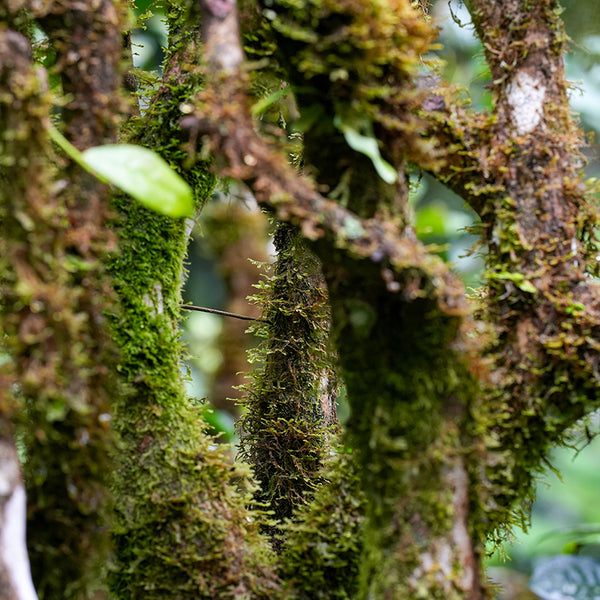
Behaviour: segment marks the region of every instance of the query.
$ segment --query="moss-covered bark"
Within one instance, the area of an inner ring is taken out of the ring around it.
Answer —
[[[116,561],[111,587],[116,598],[267,598],[274,588],[274,578],[270,576],[266,550],[258,535],[256,519],[245,507],[253,491],[251,480],[243,468],[231,464],[227,451],[206,433],[200,411],[186,395],[181,373],[181,347],[178,326],[180,295],[187,239],[185,223],[158,216],[132,204],[128,198],[116,203],[120,213],[121,253],[112,264],[116,289],[123,308],[123,316],[112,324],[122,354],[118,369],[130,391],[115,408],[115,427],[119,440],[118,468],[114,478],[117,520],[114,530]]]
[[[297,507],[293,521],[285,524],[285,543],[282,548],[279,564],[279,573],[285,587],[285,598],[291,600],[349,600],[356,597],[358,586],[358,573],[364,538],[364,499],[354,458],[351,453],[340,446],[330,458],[321,474],[323,481],[310,503]]]
[[[232,464],[227,451],[206,432],[198,409],[185,393],[181,371],[181,346],[178,325],[189,224],[151,213],[125,198],[117,198],[114,205],[118,210],[119,254],[114,258],[111,269],[122,311],[113,321],[113,332],[123,355],[117,368],[127,387],[127,394],[115,407],[115,424],[119,445],[118,465],[114,478],[117,518],[113,533],[116,547],[116,565],[110,582],[115,598],[199,599],[270,598],[277,588],[266,543],[259,534],[257,516],[246,508],[255,487],[245,468]],[[191,143],[179,126],[186,103],[201,83],[198,66],[199,11],[192,2],[170,2],[168,6],[171,38],[163,83],[147,111],[133,127],[133,140],[158,151],[193,187],[199,207],[214,187],[214,178],[205,162],[195,160],[195,139]]]
[[[473,149],[481,157],[486,179],[495,184],[479,197],[478,209],[483,225],[483,239],[488,249],[486,271],[490,290],[483,304],[484,316],[492,322],[495,334],[488,351],[494,362],[494,390],[478,412],[489,453],[487,471],[482,488],[490,528],[504,529],[511,521],[528,521],[528,506],[534,495],[533,481],[551,446],[561,439],[568,426],[598,406],[598,333],[600,325],[597,284],[588,274],[597,271],[597,247],[594,230],[598,225],[597,211],[588,201],[581,171],[584,162],[580,152],[583,140],[569,109],[563,61],[566,44],[558,3],[551,0],[532,2],[469,2],[478,33],[482,39],[493,80],[492,90],[495,104],[488,130],[489,143]]]
[[[361,556],[354,548],[345,565],[359,565],[357,598],[477,598],[483,596],[479,559],[482,541],[472,537],[478,513],[472,514],[472,436],[469,411],[479,388],[476,376],[471,373],[472,345],[465,335],[465,309],[462,286],[439,261],[420,246],[408,224],[407,187],[402,169],[407,143],[417,157],[425,148],[415,135],[418,119],[413,114],[423,99],[413,84],[420,54],[427,46],[430,33],[419,14],[406,3],[394,3],[394,12],[385,3],[269,2],[268,13],[281,60],[297,88],[301,114],[319,116],[306,126],[303,158],[321,190],[329,190],[339,204],[323,198],[278,161],[267,144],[258,142],[240,111],[228,119],[227,106],[243,107],[239,81],[230,80],[220,88],[221,98],[211,89],[203,94],[198,126],[210,135],[214,150],[228,158],[229,173],[250,183],[260,201],[274,206],[280,216],[300,225],[303,234],[314,241],[329,288],[335,342],[353,414],[348,425],[350,445],[354,446],[367,507]],[[346,126],[390,143],[385,148],[400,171],[395,185],[384,183],[372,163],[349,146]],[[207,106],[220,126],[217,132],[207,116]],[[310,516],[298,526],[310,528]],[[234,151],[240,145],[246,154]]]
[[[385,141],[384,150],[397,161],[403,161],[402,144],[411,144],[411,152],[418,157],[420,141],[413,136],[418,121],[413,111],[423,101],[413,84],[420,53],[426,50],[430,33],[421,16],[406,3],[395,3],[392,16],[386,3],[309,2],[305,4],[278,2],[269,4],[276,16],[270,20],[282,62],[287,65],[290,79],[308,93],[298,93],[301,112],[320,111],[320,117],[305,133],[304,158],[322,189],[330,189],[362,221],[355,229],[347,220],[333,248],[327,236],[315,246],[322,261],[332,307],[334,338],[352,411],[348,429],[350,443],[356,450],[362,487],[367,499],[364,547],[360,561],[358,598],[400,598],[415,597],[450,598],[477,597],[482,593],[479,578],[479,545],[471,540],[470,477],[465,450],[471,443],[467,415],[479,384],[470,372],[461,337],[462,316],[449,314],[439,305],[435,292],[417,272],[388,263],[384,252],[373,250],[368,259],[352,255],[366,219],[373,218],[396,232],[398,244],[413,241],[406,211],[407,187],[401,172],[396,186],[385,185],[368,159],[349,148],[339,121]],[[395,32],[390,40],[388,26]]]
[[[223,172],[244,181],[286,223],[277,230],[279,260],[269,288],[264,368],[257,374],[244,423],[246,454],[254,464],[260,485],[205,433],[196,405],[185,394],[180,374],[179,307],[188,224],[152,214],[121,195],[113,203],[120,242],[109,266],[120,308],[110,307],[110,281],[102,262],[115,245],[106,227],[105,187],[68,163],[59,182],[45,133],[51,106],[32,68],[25,33],[35,16],[57,53],[56,68],[68,101],[61,113],[66,134],[80,149],[115,138],[123,4],[99,0],[91,7],[65,0],[15,4],[29,13],[0,6],[0,14],[14,30],[0,29],[0,177],[2,324],[11,361],[11,396],[0,397],[4,414],[22,402],[28,432],[26,474],[32,500],[32,558],[43,597],[81,597],[94,573],[90,566],[105,543],[105,473],[110,472],[116,497],[115,558],[111,584],[115,598],[370,598],[482,599],[488,592],[480,577],[480,556],[485,537],[510,524],[519,505],[531,499],[533,474],[568,425],[597,405],[599,308],[593,235],[597,222],[581,184],[580,136],[569,114],[562,62],[564,39],[555,1],[468,1],[491,68],[495,103],[491,118],[456,106],[450,90],[425,90],[415,82],[434,32],[409,0],[271,0],[260,3],[270,39],[261,50],[294,85],[304,134],[304,164],[315,183],[302,179],[254,128],[233,2],[180,0],[167,2],[170,39],[164,80],[144,115],[131,124],[129,139],[157,150],[191,183],[200,206],[215,183],[203,156],[212,149]],[[481,361],[461,283],[417,241],[410,224],[404,168],[410,160],[431,171],[466,198],[481,217],[489,286],[482,304],[489,330],[486,365]],[[347,430],[355,468],[339,456],[334,475],[319,471],[325,446],[323,387],[326,317],[322,290],[300,262],[312,262],[296,232],[312,241],[328,285],[333,336],[352,411]],[[246,507],[257,499],[272,509],[280,532],[278,569],[260,529],[265,516]],[[115,396],[116,465],[110,465],[109,400]],[[116,361],[106,335],[106,310],[122,356]],[[369,158],[356,151],[357,139],[378,145]],[[202,82],[201,51],[211,82]],[[250,21],[260,17],[246,1]]]
[[[479,597],[478,553],[483,549],[472,543],[469,504],[469,478],[465,450],[469,443],[468,407],[472,404],[477,387],[460,347],[460,319],[442,314],[431,299],[412,298],[401,291],[391,296],[383,280],[369,274],[370,268],[341,260],[337,269],[326,270],[332,304],[333,324],[344,379],[352,409],[351,421],[348,425],[350,442],[356,449],[362,475],[362,486],[367,499],[364,551],[360,571],[360,598],[396,598],[409,597],[452,598]],[[407,273],[407,279],[398,281],[401,290],[411,289],[411,277]]]
[[[327,451],[327,428],[335,422],[335,378],[327,359],[328,309],[318,262],[305,247],[297,231],[288,224],[278,224],[273,241],[278,254],[273,274],[262,286],[263,317],[270,323],[261,327],[266,338],[259,351],[263,363],[253,376],[253,383],[248,388],[248,398],[244,403],[247,410],[241,421],[242,455],[251,463],[260,486],[256,499],[273,511],[273,517],[280,524],[284,519],[292,517],[295,509],[305,503],[320,481],[323,458]]]
[[[43,71],[28,65],[32,53],[25,37],[10,36],[3,56],[2,137],[2,199],[3,323],[17,384],[11,389],[23,406],[22,428],[27,457],[24,467],[29,503],[29,545],[33,574],[40,598],[81,598],[98,576],[97,569],[106,558],[108,543],[106,474],[110,472],[111,437],[108,430],[111,398],[115,391],[114,350],[107,334],[104,313],[111,305],[111,287],[103,262],[113,242],[106,223],[107,208],[105,187],[71,166],[61,178],[52,163],[61,161],[52,154],[47,135],[51,106]],[[67,23],[72,17],[96,24],[96,36],[85,40],[86,51],[78,65],[79,81],[87,80],[87,67],[101,59],[107,74],[101,85],[118,85],[116,66],[120,58],[117,11],[113,3],[104,3],[94,17],[67,2],[41,6],[24,4],[29,16],[45,17],[48,11],[63,17]],[[87,137],[87,145],[111,139],[115,134],[115,104],[111,101],[88,122],[102,124]],[[97,89],[72,90],[71,102],[82,106],[98,100]],[[83,40],[72,38],[69,49],[57,48],[59,62]],[[113,16],[108,36],[102,16],[107,10]],[[63,64],[57,65],[67,82],[74,77]]]

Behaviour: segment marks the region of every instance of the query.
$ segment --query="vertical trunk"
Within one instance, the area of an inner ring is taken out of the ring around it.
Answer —
[[[38,208],[41,214],[53,216],[46,223],[46,237],[37,241],[28,235],[29,256],[26,264],[44,281],[45,291],[37,299],[43,308],[32,311],[47,318],[46,325],[39,324],[45,344],[44,358],[32,368],[53,377],[42,393],[27,391],[30,396],[27,418],[37,425],[29,438],[25,473],[31,507],[29,529],[34,578],[42,597],[80,597],[98,576],[97,568],[105,568],[108,544],[106,475],[111,472],[112,437],[109,432],[110,404],[115,394],[114,348],[108,337],[104,312],[113,308],[110,278],[106,272],[107,255],[114,247],[114,238],[108,227],[108,188],[70,161],[64,168],[67,183],[53,200]],[[115,141],[121,107],[117,91],[120,85],[121,31],[124,27],[125,3],[102,0],[89,7],[77,2],[49,2],[42,6],[32,3],[31,12],[45,32],[56,55],[56,66],[68,101],[61,113],[66,136],[80,149]],[[36,247],[43,250],[36,256]]]
[[[113,333],[122,353],[118,368],[128,392],[115,406],[115,428],[119,442],[118,467],[114,475],[116,514],[114,533],[117,566],[110,583],[115,598],[220,600],[251,597],[257,599],[272,597],[278,588],[266,542],[258,531],[258,516],[246,508],[255,486],[247,470],[230,462],[228,451],[208,434],[193,400],[187,397],[181,374],[181,344],[178,326],[185,257],[191,223],[167,218],[144,209],[125,197],[115,198],[121,249],[110,265],[122,313],[113,320]],[[214,179],[205,162],[197,160],[195,142],[187,137],[179,125],[191,97],[201,86],[197,41],[200,30],[199,10],[190,2],[168,2],[169,44],[163,84],[142,117],[132,124],[132,141],[156,149],[192,185],[199,208],[213,189]]]
[[[496,332],[489,351],[495,363],[491,394],[477,413],[488,432],[488,468],[482,482],[489,527],[503,532],[515,511],[522,521],[528,522],[528,506],[534,495],[533,477],[543,466],[543,458],[571,424],[598,405],[598,335],[600,331],[600,288],[588,274],[597,272],[596,211],[589,206],[581,176],[583,161],[579,148],[583,140],[569,109],[563,61],[566,37],[560,20],[558,3],[551,0],[532,2],[469,2],[473,18],[484,45],[493,80],[494,114],[487,144],[478,150],[487,182],[494,182],[495,193],[481,195],[479,208],[488,252],[486,269],[490,289],[485,305]]]
[[[327,451],[327,428],[337,421],[333,395],[336,380],[327,359],[327,334],[329,319],[324,289],[317,260],[306,248],[297,231],[288,224],[278,224],[273,242],[278,253],[273,275],[263,291],[263,315],[270,323],[264,327],[267,338],[260,352],[263,362],[248,390],[247,410],[241,422],[242,454],[253,466],[260,488],[256,499],[269,507],[279,525],[285,520],[293,517],[295,509],[305,503],[322,479],[321,467]],[[270,532],[275,535],[280,532],[277,525]],[[275,540],[276,547],[280,547],[282,540]]]
[[[11,391],[23,405],[26,451],[25,476],[30,504],[28,533],[34,578],[41,597],[80,597],[97,576],[97,565],[106,558],[107,538],[105,515],[107,496],[104,480],[112,447],[107,427],[115,376],[110,365],[114,363],[113,348],[106,334],[103,313],[110,305],[110,282],[101,263],[111,242],[106,226],[105,190],[95,182],[83,185],[80,172],[70,168],[67,179],[56,180],[49,160],[52,156],[46,132],[50,124],[50,100],[40,73],[27,64],[32,55],[25,38],[6,37],[3,58],[2,159],[3,329],[7,336],[16,384]],[[119,48],[103,45],[105,38],[101,29],[93,40],[85,40],[89,51],[79,68],[82,72],[102,45],[102,61],[115,65],[119,58]],[[30,17],[36,11],[25,3],[20,3]],[[60,9],[69,13],[70,7],[63,2]],[[114,107],[105,107],[114,120]],[[86,98],[74,98],[84,105]]]

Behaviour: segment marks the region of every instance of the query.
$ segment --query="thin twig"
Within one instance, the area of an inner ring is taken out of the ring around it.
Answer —
[[[235,318],[237,319],[251,321],[258,321],[267,323],[271,323],[268,320],[260,318],[256,318],[211,308],[202,307],[193,305],[181,305],[181,309],[190,310],[208,313]]]

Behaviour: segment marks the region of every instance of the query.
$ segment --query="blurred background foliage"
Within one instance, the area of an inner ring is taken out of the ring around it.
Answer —
[[[491,557],[490,564],[503,567],[495,573],[506,582],[507,568],[510,582],[521,581],[512,571],[530,572],[536,558],[565,551],[595,554],[600,545],[600,440],[589,440],[598,429],[598,420],[593,418],[574,433],[574,448],[558,449],[551,459],[556,472],[549,469],[540,479],[538,498],[533,510],[532,524],[527,533],[515,530],[515,540]],[[189,257],[189,277],[184,292],[184,301],[256,317],[261,311],[247,300],[261,275],[260,265],[274,260],[269,238],[269,223],[250,196],[230,183],[220,189],[207,204],[194,231]],[[240,408],[228,398],[236,398],[236,387],[244,383],[243,372],[248,370],[246,350],[258,342],[246,332],[247,323],[210,314],[190,313],[184,315],[183,332],[189,352],[187,370],[190,395],[203,403],[207,419],[226,441],[235,441],[234,420]],[[600,13],[597,0],[562,0],[566,32],[572,40],[570,54],[566,57],[567,77],[572,82],[571,101],[588,136],[589,144],[585,151],[588,158],[587,177],[600,177],[600,162],[595,134],[600,127]],[[482,261],[471,249],[476,239],[467,229],[475,223],[475,216],[460,199],[431,178],[420,173],[413,173],[411,198],[418,234],[425,243],[436,245],[440,254],[453,265],[468,287],[476,288],[480,283]],[[432,16],[440,28],[440,40],[443,47],[434,53],[444,80],[463,86],[476,110],[490,110],[491,98],[487,88],[489,75],[467,11],[462,2],[441,0],[432,3]],[[153,74],[159,75],[166,42],[166,33],[161,3],[155,0],[136,0],[137,32],[132,36],[135,64],[138,68],[143,94],[152,90]],[[532,593],[517,590],[506,596],[514,598]]]

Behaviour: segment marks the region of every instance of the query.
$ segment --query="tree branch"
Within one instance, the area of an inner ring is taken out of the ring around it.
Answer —
[[[553,0],[524,4],[516,0],[473,0],[468,3],[491,70],[494,107],[484,145],[479,149],[494,187],[482,194],[479,211],[484,227],[483,240],[488,249],[486,264],[489,291],[484,308],[496,330],[496,339],[489,352],[495,363],[493,393],[481,414],[484,426],[493,432],[488,471],[489,507],[492,526],[508,521],[505,507],[513,503],[525,522],[529,515],[518,506],[533,498],[532,475],[553,443],[561,440],[567,427],[600,405],[599,383],[600,287],[588,274],[596,273],[598,249],[595,238],[598,222],[597,210],[588,201],[581,171],[584,161],[580,152],[583,137],[572,117],[568,101],[563,61],[566,37]]]
[[[478,391],[476,369],[485,370],[474,357],[475,338],[464,335],[470,321],[462,284],[437,257],[427,252],[405,221],[406,186],[401,175],[395,187],[384,183],[374,172],[372,165],[349,147],[333,125],[337,118],[371,118],[378,138],[386,122],[396,134],[390,156],[401,156],[401,145],[416,140],[410,108],[414,106],[410,77],[402,60],[389,67],[395,102],[368,103],[369,84],[380,90],[380,70],[361,81],[362,71],[348,73],[348,79],[337,85],[329,80],[329,65],[307,82],[297,62],[317,64],[336,52],[337,44],[357,45],[356,55],[363,59],[363,29],[356,33],[351,26],[368,15],[368,36],[392,51],[378,28],[391,25],[386,19],[402,19],[409,38],[389,40],[403,49],[403,56],[414,56],[414,37],[421,31],[407,3],[398,6],[398,14],[391,15],[382,2],[349,3],[341,12],[315,13],[310,6],[274,2],[268,6],[277,16],[282,54],[291,59],[290,76],[298,86],[314,86],[312,91],[300,92],[300,105],[312,101],[321,107],[325,130],[305,132],[307,165],[319,172],[320,187],[295,172],[277,150],[256,133],[246,92],[247,80],[243,71],[224,73],[208,68],[206,88],[196,97],[197,111],[180,120],[192,139],[200,139],[214,156],[220,173],[246,182],[260,203],[273,209],[279,218],[297,224],[321,257],[332,307],[333,333],[352,410],[348,431],[361,466],[361,484],[367,497],[366,546],[360,561],[359,596],[378,598],[415,595],[418,587],[426,584],[429,594],[452,598],[481,598],[483,593],[479,572],[479,541],[470,537],[474,507],[471,503],[470,473],[463,444],[470,445],[468,423],[469,407]],[[349,203],[355,210],[340,206],[320,193],[338,183],[345,168],[354,170]],[[332,38],[320,39],[318,50],[307,42],[315,26],[313,19],[323,17],[318,27],[326,31],[331,17]],[[430,521],[439,501],[451,515],[443,525]],[[343,104],[353,105],[354,100],[366,114],[343,115]],[[432,367],[439,375],[434,386],[427,384]],[[386,121],[390,107],[403,108]],[[420,417],[425,409],[432,418],[425,423]]]

